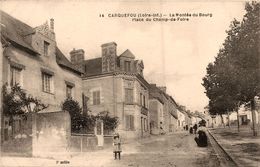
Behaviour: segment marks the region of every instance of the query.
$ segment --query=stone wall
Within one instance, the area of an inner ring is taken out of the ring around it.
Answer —
[[[36,115],[36,119],[33,118],[32,123],[32,129],[34,134],[33,139],[33,156],[50,157],[54,156],[67,154],[69,152],[69,148],[71,129],[71,123],[70,116],[68,112],[53,112],[51,113],[40,113]],[[36,125],[35,129],[34,125]]]

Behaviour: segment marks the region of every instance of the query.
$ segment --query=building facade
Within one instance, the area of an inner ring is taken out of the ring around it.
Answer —
[[[84,60],[84,51],[81,49],[71,51],[71,62],[78,66],[79,68],[84,70],[83,83],[83,90],[84,94],[88,99],[86,103],[91,114],[96,115],[108,112],[110,116],[118,117],[119,121],[119,125],[117,129],[121,136],[126,139],[144,137],[149,135],[149,123],[148,100],[148,87],[149,85],[143,77],[143,72],[144,66],[142,60],[136,60],[134,55],[128,50],[119,55],[117,53],[117,44],[113,42],[101,45],[101,57],[93,59]]]
[[[27,94],[37,98],[43,103],[49,105],[43,112],[54,112],[61,111],[61,103],[68,97],[72,97],[81,103],[82,101],[82,80],[81,78],[82,72],[75,67],[64,55],[59,49],[56,43],[54,28],[54,20],[50,19],[50,26],[47,22],[42,25],[33,28],[26,24],[1,11],[1,43],[5,46],[3,52],[3,66],[2,68],[3,74],[1,82],[7,85],[8,89],[18,84]],[[15,122],[13,127],[10,127],[9,118],[5,117],[2,122],[3,132],[3,141],[8,140],[12,129],[18,134],[22,124],[20,119]]]
[[[155,123],[155,125],[159,125],[159,130],[163,133],[168,133],[176,131],[177,127],[177,118],[178,120],[177,111],[177,104],[172,97],[167,94],[166,91],[166,87],[159,87],[155,85],[157,84],[150,84],[149,95],[150,101],[149,103],[153,105],[151,106],[150,107],[150,111],[153,116],[150,121]],[[157,126],[154,126],[154,131],[156,131]],[[158,115],[160,119],[156,119]],[[162,106],[162,109],[161,108],[157,106]],[[155,105],[155,108],[152,107]]]

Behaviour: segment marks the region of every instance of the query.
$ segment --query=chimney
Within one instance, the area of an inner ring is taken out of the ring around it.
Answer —
[[[53,32],[54,30],[54,19],[52,17],[50,20],[50,28]]]
[[[109,42],[111,43],[106,43],[101,45],[102,51],[102,56],[108,56],[106,55],[116,56],[117,46],[118,45],[114,42]]]
[[[77,49],[73,48],[73,49],[70,53],[71,62],[74,64],[78,64],[84,61],[84,53],[85,53],[83,49]]]
[[[102,53],[102,72],[108,72],[115,71],[116,67],[117,51],[117,44],[114,42],[109,42],[111,43],[106,43],[101,45]]]
[[[166,86],[162,86],[158,87],[159,89],[165,93],[166,93]]]

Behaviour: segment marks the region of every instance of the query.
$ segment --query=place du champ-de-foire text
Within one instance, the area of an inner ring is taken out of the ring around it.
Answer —
[[[213,14],[208,12],[204,13],[203,12],[191,13],[177,13],[171,12],[173,13],[117,13],[99,14],[99,17],[104,18],[125,18],[129,19],[134,22],[170,22],[183,21],[181,22],[189,21],[193,18],[212,18],[213,16]]]

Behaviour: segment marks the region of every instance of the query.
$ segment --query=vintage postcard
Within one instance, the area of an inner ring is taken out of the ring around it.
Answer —
[[[260,2],[237,0],[228,1],[180,0],[171,1],[167,0],[60,0],[54,1],[46,0],[0,0],[0,29],[1,35],[0,58],[0,133],[0,166],[7,167],[11,166],[98,167],[208,167],[260,167],[260,162],[260,100],[260,60]]]

